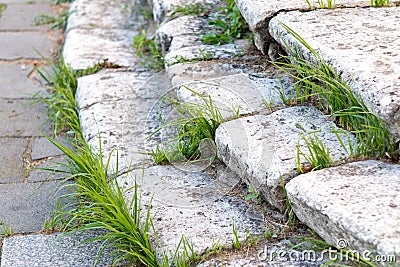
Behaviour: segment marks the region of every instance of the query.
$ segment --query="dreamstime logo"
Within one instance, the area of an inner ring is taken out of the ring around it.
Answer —
[[[171,73],[181,72],[171,67],[168,72],[162,71],[149,78],[142,84],[132,88],[133,97],[131,103],[127,108],[124,120],[125,133],[123,145],[132,156],[125,156],[126,165],[133,163],[137,154],[128,151],[141,151],[142,159],[147,152],[147,160],[151,160],[151,156],[159,158],[176,169],[175,174],[184,176],[192,172],[191,179],[201,179],[201,173],[213,167],[218,156],[218,148],[214,140],[215,126],[222,121],[232,120],[244,114],[250,114],[254,112],[255,103],[248,103],[249,94],[246,87],[241,88],[234,84],[232,89],[224,85],[229,84],[217,79],[211,80],[192,80],[180,74],[173,78],[174,84],[171,84]],[[239,146],[242,151],[243,157],[247,157],[255,170],[261,163],[264,148],[262,132],[264,125],[255,118],[250,130],[244,125],[241,119],[235,126],[235,130],[239,137],[230,135],[229,131],[222,129],[225,146]],[[175,206],[186,206],[187,203],[182,204],[178,198],[172,200],[155,195],[154,198]],[[217,166],[215,173],[220,177],[229,172]],[[132,129],[137,127],[141,129],[135,132],[137,139],[132,137]],[[224,157],[225,162],[230,160],[230,152]],[[258,107],[262,106],[262,99],[258,99]],[[140,139],[145,141],[138,145],[136,140]],[[275,130],[270,129],[268,134],[273,135]],[[211,179],[213,183],[218,183],[218,179]],[[219,188],[219,184],[208,188]],[[229,188],[224,188],[224,192],[229,191]],[[264,166],[271,163],[262,162]],[[199,180],[198,184],[205,184]],[[258,141],[252,143],[251,139]],[[203,129],[201,124],[206,124]],[[197,145],[191,147],[192,143]],[[242,97],[242,93],[247,95]]]
[[[294,250],[277,250],[271,249],[266,246],[265,245],[264,249],[258,252],[257,256],[259,261],[305,261],[314,262],[355,261],[359,261],[361,260],[371,262],[396,262],[396,255],[381,255],[375,254],[367,250],[361,253],[355,250],[349,250],[345,249],[350,245],[348,241],[344,239],[339,239],[336,243],[336,248],[330,247],[327,249],[319,251],[309,250],[304,250],[300,251]]]

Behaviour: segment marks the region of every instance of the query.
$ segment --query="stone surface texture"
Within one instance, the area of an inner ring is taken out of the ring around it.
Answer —
[[[145,209],[152,198],[151,211],[154,216],[153,220],[161,247],[172,250],[178,246],[180,240],[183,234],[194,245],[195,251],[199,252],[211,246],[213,242],[219,241],[221,245],[227,246],[231,244],[232,234],[232,222],[237,226],[241,241],[245,238],[245,229],[254,234],[261,234],[263,230],[262,226],[264,219],[262,213],[256,211],[242,200],[234,196],[227,196],[228,192],[233,189],[239,180],[235,175],[224,167],[220,167],[215,170],[214,177],[206,171],[200,171],[194,172],[187,170],[188,166],[157,166],[142,170],[133,171],[126,177],[119,178],[119,185],[128,188],[134,186],[135,177],[142,195],[142,203]],[[127,195],[128,200],[134,194],[130,191]]]
[[[0,65],[0,78],[2,82],[0,85],[0,95],[4,98],[28,98],[32,96],[40,90],[40,87],[37,85],[30,79],[28,77],[32,70],[32,66],[27,66],[24,64],[10,65],[12,64],[7,64],[3,65]]]
[[[240,115],[244,115],[256,113],[271,113],[270,107],[281,105],[283,104],[279,96],[278,90],[281,84],[281,79],[267,78],[260,78],[246,74],[233,74],[215,78],[187,81],[177,85],[177,94],[179,99],[184,102],[196,103],[201,104],[205,104],[203,99],[196,94],[199,93],[202,97],[207,96],[211,97],[214,105],[220,110],[221,114],[224,118],[234,118]]]
[[[54,43],[46,33],[40,32],[26,32],[6,31],[2,31],[0,34],[0,59],[5,60],[15,60],[24,58],[27,59],[40,59],[43,57],[36,51],[39,51],[45,58],[49,58],[55,47]]]
[[[152,117],[154,108],[163,95],[165,90],[164,86],[168,88],[168,83],[167,76],[162,74],[156,75],[149,73],[130,71],[118,71],[108,70],[92,75],[83,77],[78,80],[78,88],[76,100],[78,105],[82,130],[85,138],[92,147],[97,151],[99,150],[99,142],[98,137],[100,137],[105,158],[111,154],[114,150],[118,148],[120,163],[126,167],[140,166],[145,162],[150,163],[150,156],[147,154],[154,146],[146,143],[146,137],[148,136],[160,126]]]
[[[35,31],[39,30],[43,31],[48,29],[48,25],[33,25],[33,23],[35,18],[39,13],[36,11],[40,10],[41,14],[47,14],[51,15],[52,11],[51,7],[49,3],[43,4],[33,5],[25,4],[16,4],[15,3],[8,5],[6,9],[2,13],[0,17],[0,30],[14,30],[18,31],[25,30],[31,30]]]
[[[155,21],[160,24],[162,22],[166,15],[173,11],[174,7],[179,6],[185,6],[189,4],[195,4],[197,3],[210,6],[214,5],[221,1],[222,0],[149,0],[152,1],[153,12],[153,16]]]
[[[389,8],[363,8],[351,9],[317,10],[310,13],[294,12],[281,13],[269,23],[270,34],[278,40],[284,40],[292,46],[299,43],[289,34],[284,30],[279,21],[284,23],[298,33],[315,49],[320,53],[327,63],[337,70],[348,83],[352,91],[359,96],[370,106],[372,111],[377,113],[386,123],[390,132],[398,139],[400,138],[400,115],[399,111],[400,101],[400,95],[399,91],[400,81],[397,70],[400,65],[400,34],[398,30],[400,26],[400,7],[393,7]],[[304,47],[300,50],[309,58],[310,53]],[[357,12],[357,16],[351,15]],[[336,33],[335,38],[331,36]]]
[[[133,7],[135,0],[125,0],[117,1],[99,0],[95,1],[87,0],[82,0],[80,1],[74,1],[71,5],[70,10],[71,14],[69,15],[67,28],[66,31],[77,28],[84,29],[102,28],[103,29],[130,29],[134,24],[132,13],[135,9]]]
[[[42,132],[48,135],[51,135],[50,125],[46,124],[47,117],[47,113],[45,107],[39,104],[32,104],[32,99],[4,100],[0,100],[0,121],[4,124],[0,129],[0,136],[6,136],[10,137],[15,136],[21,137],[40,136]]]
[[[132,42],[135,32],[130,30],[118,29],[102,29],[97,28],[93,29],[73,29],[68,32],[63,49],[63,56],[66,63],[70,64],[74,70],[90,68],[97,63],[102,62],[106,59],[110,62],[124,67],[128,67],[134,65],[136,57],[132,48]],[[85,39],[85,43],[81,41]]]
[[[64,190],[59,190],[61,183],[58,181],[50,181],[48,182],[38,183],[4,184],[0,184],[0,195],[2,196],[0,199],[0,221],[11,228],[13,233],[25,233],[36,232],[42,230],[45,223],[50,217],[53,210],[55,210],[57,198],[68,192]]]
[[[217,47],[212,45],[208,45],[202,44],[196,46],[184,47],[170,52],[165,55],[165,62],[167,66],[172,65],[177,63],[208,59],[222,59],[231,58],[237,56],[243,55],[246,47],[248,46],[248,40],[238,40],[232,44],[225,44]]]
[[[219,126],[216,133],[216,141],[218,156],[244,180],[251,185],[271,204],[282,211],[285,211],[285,196],[283,191],[282,184],[287,182],[298,174],[296,160],[297,146],[300,145],[300,151],[309,154],[302,135],[308,139],[316,135],[329,150],[331,158],[335,161],[340,161],[348,156],[346,152],[341,146],[331,129],[339,129],[334,124],[326,119],[321,112],[312,107],[303,107],[299,106],[280,110],[266,116],[261,115],[246,117],[224,123]],[[344,134],[340,136],[347,146],[347,138]],[[305,158],[300,157],[301,164],[305,163]],[[354,138],[349,134],[350,140],[354,143]]]
[[[362,253],[369,250],[371,258],[377,255],[385,256],[396,255],[399,260],[400,254],[400,204],[400,166],[371,160],[351,163],[341,166],[322,170],[301,175],[293,179],[287,184],[286,189],[293,208],[299,219],[310,227],[324,239],[332,245],[339,245],[339,240],[345,240],[347,245],[346,249],[358,251]]]
[[[160,43],[162,51],[164,55],[171,51],[186,47],[201,45],[202,43],[200,39],[201,36],[204,32],[203,27],[207,24],[207,20],[200,18],[196,16],[182,16],[177,18],[160,25],[156,33],[156,35]]]
[[[268,47],[271,40],[268,30],[268,24],[271,19],[280,12],[284,11],[301,10],[309,10],[310,8],[306,1],[300,0],[235,0],[236,3],[242,15],[248,24],[250,29],[254,34],[254,41],[257,48],[265,54],[267,53]],[[370,7],[370,1],[364,0],[358,0],[354,1],[350,0],[335,0],[335,7]],[[310,4],[314,7],[320,7],[317,0],[309,0]],[[326,5],[326,1],[323,1]]]
[[[64,236],[60,233],[56,233],[48,235],[40,234],[36,235],[16,236],[5,238],[2,250],[2,254],[1,267],[15,267],[38,266],[48,267],[55,266],[94,266],[97,259],[99,261],[95,266],[104,267],[111,266],[112,258],[107,253],[111,252],[108,248],[99,259],[101,242],[97,241],[88,243],[81,243],[88,239],[97,237],[100,233],[92,232],[88,233],[77,233]]]

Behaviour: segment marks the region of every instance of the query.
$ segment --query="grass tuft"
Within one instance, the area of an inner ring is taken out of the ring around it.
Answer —
[[[152,152],[153,159],[157,163],[167,162],[192,161],[201,159],[202,146],[211,146],[210,142],[214,142],[216,129],[224,120],[218,107],[214,103],[211,97],[204,96],[187,87],[184,88],[189,91],[199,98],[201,103],[190,103],[181,102],[172,98],[167,98],[168,101],[175,106],[179,114],[179,117],[170,121],[165,123],[148,137],[149,138],[164,129],[173,129],[176,135],[165,142],[157,146]],[[200,160],[211,160],[209,158]]]
[[[273,64],[283,70],[295,79],[295,94],[294,99],[284,101],[302,105],[306,102],[312,103],[325,113],[330,115],[338,125],[354,134],[358,140],[358,147],[354,149],[357,156],[365,156],[377,158],[388,156],[393,157],[396,149],[396,145],[393,137],[388,131],[385,124],[379,116],[369,110],[362,98],[354,94],[349,87],[346,81],[342,79],[337,71],[328,65],[325,61],[303,38],[286,25],[282,23],[283,28],[288,32],[300,43],[302,47],[310,52],[313,58],[309,59],[304,58],[299,51],[299,47],[293,48],[283,41],[289,56],[281,56],[287,61],[283,62],[273,62]]]
[[[219,11],[215,15],[216,19],[209,20],[209,25],[215,26],[218,30],[218,32],[212,33],[207,33],[201,37],[202,42],[208,44],[219,45],[233,42],[234,40],[239,38],[243,38],[248,30],[247,24],[241,15],[240,11],[236,5],[234,0],[226,0],[226,6],[219,9]]]
[[[207,16],[210,10],[200,3],[192,3],[185,5],[181,6],[181,5],[176,6],[172,6],[173,11],[172,12],[170,16],[172,16],[176,14],[188,15]]]
[[[33,25],[35,26],[51,24],[51,29],[60,29],[65,30],[67,23],[68,18],[71,13],[69,11],[65,10],[66,11],[61,11],[57,16],[44,14],[38,14],[34,19]]]
[[[390,0],[371,0],[370,2],[370,6],[375,7],[381,7],[385,6],[389,7],[390,5]]]
[[[300,136],[305,143],[308,151],[308,153],[303,152],[300,150],[300,146],[298,143],[297,148],[297,161],[298,169],[299,173],[303,173],[306,171],[300,165],[300,156],[303,156],[308,163],[311,164],[312,171],[321,169],[332,166],[334,162],[329,154],[329,148],[325,147],[322,141],[318,137],[314,131],[313,133],[303,134]]]
[[[310,0],[306,0],[307,3],[310,9],[320,8],[323,9],[333,9],[335,6],[335,0],[327,0],[326,4],[325,1],[326,0],[318,0],[318,6],[317,8],[314,4],[314,0],[312,0],[313,2],[313,4],[311,4]]]
[[[145,30],[142,30],[141,34],[135,35],[133,41],[132,46],[136,51],[136,55],[141,59],[141,63],[144,67],[156,70],[160,70],[164,68],[165,62],[161,52],[154,39],[155,38],[148,38]]]

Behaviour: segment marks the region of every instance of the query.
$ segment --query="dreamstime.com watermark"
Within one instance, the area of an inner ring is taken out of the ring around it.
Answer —
[[[263,250],[262,250],[257,253],[257,257],[259,261],[304,261],[313,262],[336,261],[359,261],[362,259],[370,262],[381,263],[395,263],[397,259],[396,260],[396,255],[379,255],[367,250],[360,253],[360,252],[353,250],[347,250],[349,243],[343,239],[339,239],[336,244],[337,248],[331,247],[327,249],[319,251],[309,250],[304,250],[300,251],[294,250],[277,250],[269,248],[266,245]]]

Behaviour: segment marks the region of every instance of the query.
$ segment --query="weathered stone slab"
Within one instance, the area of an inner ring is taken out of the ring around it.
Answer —
[[[225,44],[220,46],[206,45],[202,45],[187,47],[185,47],[172,51],[165,55],[165,62],[167,66],[183,62],[200,60],[219,59],[230,58],[243,55],[245,49],[248,44],[248,40],[236,40],[235,43],[229,44]]]
[[[313,48],[317,50],[328,63],[340,73],[343,79],[347,81],[352,91],[363,98],[364,102],[371,106],[372,111],[376,112],[386,123],[391,133],[400,139],[400,114],[399,109],[400,99],[398,70],[400,66],[400,32],[398,31],[400,24],[398,17],[400,7],[390,8],[370,8],[319,10],[307,13],[297,12],[281,13],[270,22],[270,34],[279,41],[281,38],[292,45],[299,43],[284,30],[279,21],[283,22],[303,37]],[[311,55],[303,46],[302,52],[307,58]]]
[[[111,63],[126,67],[133,65],[138,61],[133,50],[132,45],[133,36],[135,35],[135,31],[114,29],[73,29],[68,32],[63,50],[63,54],[65,62],[71,65],[74,70],[81,69],[85,69],[93,65],[106,59]]]
[[[281,183],[286,182],[298,175],[296,160],[297,145],[303,153],[308,153],[305,142],[301,136],[305,134],[315,132],[315,134],[329,150],[331,158],[336,161],[346,158],[347,154],[340,144],[332,130],[338,130],[337,126],[325,118],[321,112],[312,107],[304,107],[298,106],[277,111],[267,116],[254,116],[246,117],[221,124],[216,133],[216,141],[218,156],[247,183],[252,185],[268,202],[282,211],[285,209],[285,198]],[[340,135],[347,147],[348,136]],[[299,163],[304,164],[305,160],[301,155]],[[354,138],[350,139],[354,142]]]
[[[58,191],[62,183],[53,181],[52,182],[34,183],[0,184],[0,208],[0,221],[6,225],[11,227],[13,233],[23,233],[36,232],[42,230],[46,220],[50,218],[51,213],[56,207],[56,199],[67,191],[63,190]]]
[[[254,210],[243,201],[236,197],[226,195],[235,185],[240,180],[224,167],[219,169],[214,177],[205,171],[184,171],[191,168],[186,165],[157,166],[145,169],[142,176],[142,170],[134,171],[127,176],[119,178],[119,185],[128,188],[134,186],[135,176],[142,195],[142,203],[145,209],[152,197],[151,212],[154,216],[154,225],[160,242],[160,246],[167,250],[175,251],[183,234],[193,244],[195,251],[199,252],[211,246],[212,242],[220,241],[220,245],[231,246],[232,232],[232,222],[236,224],[241,240],[244,240],[246,228],[252,234],[260,234],[263,230],[263,214]],[[132,190],[126,194],[128,201],[132,196]],[[223,180],[228,179],[228,184]]]
[[[51,157],[63,155],[63,152],[61,151],[47,139],[43,137],[40,137],[33,140],[32,144],[31,159],[33,160],[37,160],[49,157]],[[67,141],[65,139],[62,138],[54,140],[65,145],[67,145]]]
[[[283,104],[278,91],[281,85],[281,79],[261,78],[245,74],[234,74],[220,77],[187,82],[181,84],[177,86],[177,94],[181,101],[201,104],[205,104],[203,100],[196,93],[203,95],[211,97],[214,105],[220,110],[221,114],[224,118],[234,118],[240,115],[259,113],[271,114],[271,108]],[[190,90],[197,92],[195,93],[191,92]],[[258,79],[258,82],[253,82]]]
[[[51,7],[49,3],[45,4],[34,4],[36,5],[28,4],[14,4],[8,5],[6,9],[2,13],[0,17],[0,30],[6,31],[7,30],[19,30],[17,31],[26,30],[47,30],[49,27],[49,25],[44,25],[34,26],[33,24],[35,17],[39,14],[48,14],[53,15]]]
[[[208,22],[204,19],[199,17],[193,16],[182,16],[161,25],[157,31],[156,35],[160,42],[162,52],[164,55],[171,51],[180,49],[184,47],[197,46],[202,44],[200,37],[204,33],[203,28]]]
[[[37,93],[39,91],[39,87],[30,79],[28,77],[29,73],[32,71],[32,67],[23,65],[7,64],[0,64],[0,80],[2,81],[0,85],[0,92],[1,98],[31,98],[33,94]]]
[[[84,29],[92,29],[96,28],[109,29],[131,29],[134,24],[133,18],[131,13],[133,12],[133,1],[129,0],[116,1],[100,0],[95,1],[85,0],[77,0],[72,3],[70,10],[71,13],[68,19],[68,23],[66,31],[77,28]]]
[[[47,235],[40,234],[36,235],[13,236],[4,239],[1,261],[1,267],[15,267],[38,266],[50,267],[53,266],[71,266],[90,267],[95,265],[96,260],[99,260],[96,266],[112,266],[112,257],[106,253],[112,252],[107,248],[99,259],[99,250],[102,242],[98,241],[85,243],[81,243],[88,239],[97,237],[100,233],[93,232],[79,233],[63,236],[63,233],[55,233]]]
[[[42,59],[42,56],[37,52],[39,51],[45,58],[49,58],[53,48],[54,48],[54,44],[52,40],[45,33],[39,32],[0,32],[0,59],[9,60],[13,60],[22,58],[29,59]]]
[[[269,43],[271,40],[268,30],[268,23],[276,14],[282,11],[301,10],[310,10],[306,0],[240,0],[235,0],[236,3],[243,16],[247,22],[251,31],[254,33],[254,41],[257,48],[265,54],[267,53]],[[370,1],[364,0],[335,0],[335,7],[370,7]],[[315,7],[320,7],[317,0],[310,0],[311,5]],[[327,1],[321,0],[326,4],[327,4]]]
[[[154,20],[158,23],[160,24],[166,15],[174,9],[174,7],[179,6],[185,6],[189,4],[195,4],[197,3],[211,6],[216,4],[221,0],[152,0],[153,14]]]
[[[219,63],[206,61],[198,61],[200,62],[186,63],[177,64],[167,67],[166,66],[166,71],[169,76],[171,80],[172,86],[177,86],[184,83],[189,82],[193,80],[199,80],[203,79],[220,77],[222,76],[236,74],[245,72],[245,70],[241,68],[235,67],[230,64]]]
[[[400,193],[400,166],[371,160],[352,163],[333,168],[329,168],[301,175],[291,180],[286,187],[291,204],[298,218],[305,223],[329,243],[336,246],[342,246],[349,250],[357,250],[365,259],[365,255],[373,260],[375,256],[384,256],[395,255],[399,260],[400,256]],[[378,264],[386,264],[390,266],[394,262],[378,262]],[[368,254],[362,253],[371,252]]]
[[[0,184],[14,182],[21,182],[24,180],[23,173],[23,155],[27,148],[29,142],[27,138],[0,138],[0,161],[2,162],[2,166],[0,176]]]
[[[97,137],[100,135],[102,144],[102,148],[106,157],[113,150],[118,148],[119,156],[123,161],[119,163],[126,166],[133,165],[141,165],[145,162],[150,163],[150,157],[147,153],[156,145],[152,143],[147,145],[146,137],[159,127],[160,123],[156,116],[154,108],[162,97],[166,87],[168,90],[170,84],[169,77],[163,73],[152,76],[150,73],[109,71],[105,71],[92,75],[83,77],[78,80],[78,88],[76,100],[80,111],[80,118],[82,130],[86,140],[98,151],[99,147],[99,141]]]
[[[39,104],[32,104],[32,100],[0,100],[0,120],[2,123],[2,127],[0,127],[0,136],[15,136],[19,137],[30,136],[41,136],[41,132],[50,135],[51,133],[51,128],[49,124],[45,124],[47,119],[47,113],[46,108]]]

